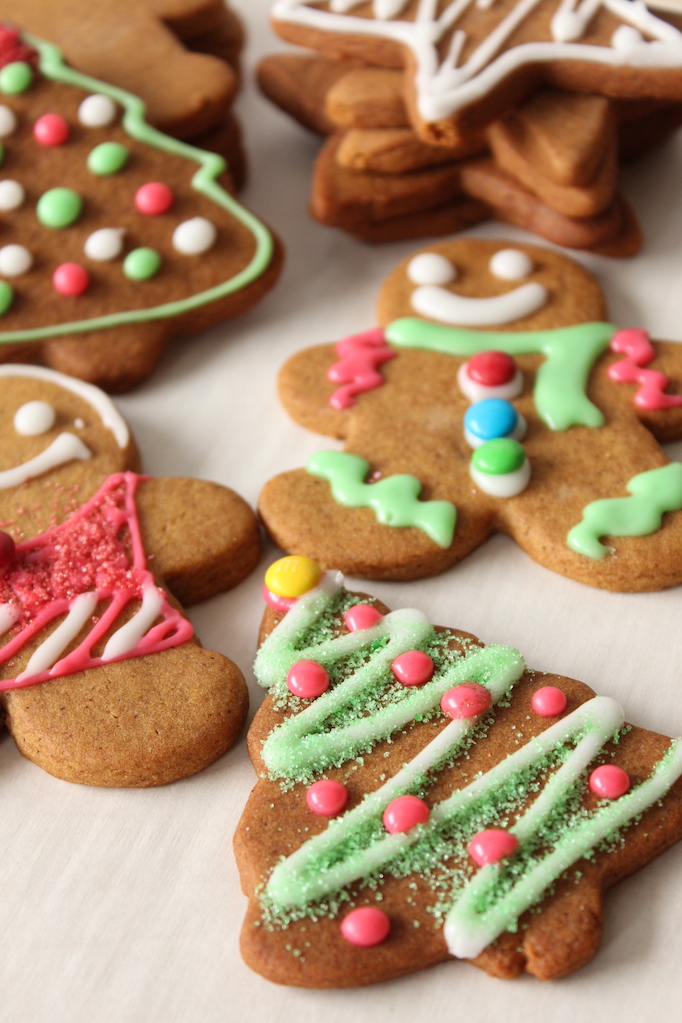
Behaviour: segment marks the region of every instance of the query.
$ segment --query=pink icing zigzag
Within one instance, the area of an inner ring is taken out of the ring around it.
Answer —
[[[682,396],[668,395],[664,393],[670,381],[667,375],[661,371],[642,368],[655,358],[655,352],[650,342],[648,333],[640,329],[619,330],[613,337],[610,347],[612,352],[625,354],[625,358],[611,366],[608,371],[610,378],[617,382],[638,383],[640,387],[634,397],[635,406],[647,410],[658,410],[682,406]]]
[[[354,404],[356,398],[360,393],[374,389],[382,385],[384,381],[382,376],[377,370],[380,365],[398,355],[386,345],[384,334],[382,328],[373,328],[342,340],[336,346],[336,351],[341,360],[329,368],[327,376],[331,382],[345,385],[338,388],[330,397],[330,405],[337,410],[343,410]]]

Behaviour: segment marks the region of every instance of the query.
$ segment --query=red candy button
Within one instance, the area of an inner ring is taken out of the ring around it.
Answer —
[[[556,687],[550,686],[546,686],[537,690],[532,697],[532,708],[539,716],[546,717],[552,717],[560,715],[566,708],[567,704],[567,700],[566,696],[562,690]]]
[[[476,354],[468,361],[467,372],[470,378],[480,384],[490,387],[501,386],[512,381],[516,374],[516,364],[512,357],[503,352],[495,350],[490,350]]]
[[[383,824],[387,831],[392,834],[407,832],[419,824],[425,823],[428,819],[430,811],[426,803],[418,797],[410,795],[404,795],[393,800],[386,808],[383,815]]]
[[[370,605],[366,604],[360,604],[352,607],[345,613],[344,620],[347,627],[351,632],[370,628],[382,620],[383,616],[377,609]]]
[[[626,771],[615,765],[604,765],[597,768],[589,775],[589,787],[591,791],[601,798],[610,799],[615,799],[625,794],[630,789],[630,778]]]
[[[475,717],[487,710],[491,705],[492,700],[489,691],[483,686],[474,682],[466,682],[453,687],[444,694],[441,700],[441,708],[446,715],[455,720]]]
[[[344,918],[341,924],[341,933],[348,942],[359,947],[370,947],[380,944],[387,938],[390,931],[390,921],[386,913],[375,907],[363,907],[352,911]]]
[[[49,113],[40,117],[35,123],[33,129],[33,134],[36,141],[41,145],[47,147],[59,146],[66,142],[69,136],[70,132],[69,126],[67,122],[60,114]]]
[[[319,815],[333,817],[340,813],[346,806],[348,799],[348,792],[345,785],[337,781],[329,780],[320,780],[309,787],[306,793],[306,803],[310,810]]]
[[[85,268],[78,264],[72,263],[66,263],[59,266],[54,272],[52,279],[54,288],[61,294],[67,296],[76,296],[80,295],[86,291],[90,282],[89,274]]]
[[[432,677],[434,670],[434,664],[432,658],[424,652],[413,650],[401,654],[392,662],[391,669],[395,677],[405,686],[415,686],[424,684]]]
[[[162,214],[170,209],[173,204],[174,198],[172,190],[162,182],[150,182],[140,187],[137,191],[135,197],[135,204],[139,212],[150,216]]]
[[[475,835],[470,842],[468,848],[469,854],[479,866],[497,863],[513,853],[518,846],[518,839],[511,833],[501,829],[487,829]]]
[[[329,688],[329,676],[324,667],[315,661],[299,661],[291,667],[287,675],[287,686],[291,693],[303,699],[313,699],[323,694]]]

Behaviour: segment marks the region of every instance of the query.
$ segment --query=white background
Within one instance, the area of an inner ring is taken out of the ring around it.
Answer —
[[[277,988],[250,972],[239,959],[238,938],[244,907],[231,848],[233,832],[255,778],[242,741],[218,763],[198,776],[162,789],[139,791],[89,789],[58,781],[20,757],[7,734],[0,743],[0,1019],[20,1023],[204,1023],[239,1020],[296,1023],[432,1019],[479,1021],[644,1021],[677,1016],[682,988],[682,844],[607,895],[604,944],[596,960],[570,979],[543,985],[529,977],[512,982],[494,981],[465,963],[452,962],[394,983],[357,991],[317,992]],[[308,220],[306,206],[316,141],[255,93],[250,76],[256,57],[277,47],[267,24],[268,0],[238,0],[249,29],[246,91],[239,103],[251,162],[251,183],[243,199],[278,231],[287,246],[287,264],[278,288],[251,314],[172,347],[152,380],[119,402],[138,439],[149,473],[193,475],[231,485],[255,505],[260,486],[275,473],[304,464],[308,454],[331,444],[292,424],[278,404],[275,388],[277,369],[293,351],[371,326],[377,287],[396,262],[416,247],[415,242],[370,248]],[[631,721],[673,735],[682,733],[680,625],[681,591],[639,595],[609,594],[561,578],[534,564],[507,538],[496,537],[459,566],[439,578],[416,583],[369,584],[390,606],[419,606],[436,622],[455,625],[492,641],[518,646],[532,666],[574,676],[622,702]],[[682,136],[623,173],[623,185],[639,212],[646,234],[646,251],[630,262],[579,256],[604,284],[612,318],[620,326],[644,326],[656,337],[682,340],[682,289],[680,283]],[[264,566],[277,555],[270,548],[260,570],[234,592],[214,600],[190,613],[204,644],[231,656],[248,676],[254,711],[262,697],[250,671],[262,605],[259,594]],[[524,233],[488,223],[475,234],[524,240]],[[682,458],[682,444],[669,450]]]

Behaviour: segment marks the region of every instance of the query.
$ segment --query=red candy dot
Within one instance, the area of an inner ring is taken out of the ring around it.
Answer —
[[[33,129],[33,134],[36,141],[41,145],[47,147],[59,146],[66,142],[69,136],[70,132],[69,126],[67,122],[60,114],[49,113],[40,117],[35,123]]]
[[[550,686],[539,688],[532,697],[532,708],[537,715],[544,717],[552,717],[560,715],[566,708],[567,704],[567,700],[566,696],[562,690],[556,687]]]
[[[506,353],[495,350],[491,350],[476,354],[468,361],[467,373],[471,379],[485,386],[492,387],[501,386],[511,381],[516,373],[516,365],[514,359]]]
[[[615,765],[604,765],[597,768],[589,775],[589,787],[591,791],[601,798],[610,799],[615,799],[625,794],[630,789],[630,778],[626,771]]]
[[[324,667],[315,661],[301,661],[294,664],[289,670],[287,677],[287,686],[291,693],[303,699],[313,699],[323,694],[329,688],[329,676]]]
[[[395,677],[405,686],[415,686],[424,684],[432,677],[434,670],[434,664],[432,658],[424,652],[413,650],[400,655],[391,663],[391,669]]]
[[[0,531],[0,572],[4,571],[13,561],[15,556],[15,543],[11,535],[3,531]]]
[[[366,604],[360,604],[352,607],[345,613],[344,620],[347,627],[351,632],[369,628],[376,624],[383,619],[383,615],[373,606]]]
[[[483,866],[496,863],[509,856],[515,851],[519,843],[515,835],[502,829],[487,829],[475,835],[471,840],[468,847],[469,854],[479,866]]]
[[[390,921],[386,913],[376,907],[363,907],[352,911],[344,918],[341,924],[341,932],[343,936],[349,943],[363,948],[370,947],[380,944],[387,938],[390,931]]]
[[[488,709],[491,705],[492,700],[489,691],[483,686],[474,682],[464,682],[447,691],[441,699],[441,708],[445,714],[455,720],[475,717]]]
[[[329,780],[321,780],[311,785],[306,792],[306,803],[310,810],[317,814],[330,817],[337,816],[345,807],[348,800],[348,792],[345,785],[337,781]]]
[[[393,800],[386,808],[383,815],[383,824],[387,831],[392,834],[409,832],[414,827],[427,821],[430,813],[428,806],[422,799],[411,795],[404,795]]]
[[[172,190],[162,182],[150,182],[140,187],[137,191],[135,197],[135,204],[139,212],[150,216],[162,214],[172,207],[174,199]]]
[[[61,294],[67,296],[76,296],[80,295],[86,291],[90,282],[89,274],[85,268],[78,264],[72,263],[63,263],[54,272],[52,279],[54,288]]]

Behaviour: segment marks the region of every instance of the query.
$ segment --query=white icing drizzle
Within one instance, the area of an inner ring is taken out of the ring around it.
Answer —
[[[92,457],[92,452],[79,438],[70,433],[60,433],[46,449],[33,458],[15,467],[0,472],[0,489],[6,489],[13,488],[35,477],[43,474],[55,468],[74,460],[86,460]]]
[[[468,362],[464,362],[459,368],[457,375],[458,384],[462,392],[473,403],[491,397],[496,397],[508,400],[518,397],[522,393],[524,384],[523,375],[520,369],[517,369],[516,374],[510,382],[496,386],[488,386],[474,380],[468,375]]]
[[[66,648],[79,633],[88,619],[94,612],[97,605],[97,595],[93,592],[77,595],[70,603],[68,614],[58,627],[39,645],[30,658],[24,670],[17,677],[17,681],[48,670],[54,665]]]
[[[533,261],[527,253],[517,249],[508,248],[499,250],[491,257],[489,264],[489,270],[495,277],[505,280],[520,280],[528,276],[533,270]]]
[[[17,433],[23,436],[38,436],[50,430],[54,424],[56,417],[55,409],[46,402],[37,400],[26,403],[19,408],[15,414],[13,424]]]
[[[407,267],[407,277],[414,285],[446,285],[452,283],[457,277],[457,270],[450,260],[438,253],[428,252],[422,252],[411,259]]]
[[[410,300],[411,306],[418,314],[449,325],[481,327],[507,324],[536,312],[546,304],[548,297],[548,290],[537,282],[530,282],[501,295],[486,297],[472,297],[456,294],[437,286],[420,286],[413,291]]]
[[[106,662],[120,657],[134,650],[139,642],[151,627],[157,617],[161,614],[163,607],[163,599],[159,590],[152,582],[148,581],[144,585],[141,605],[137,612],[120,628],[109,638],[102,655],[102,660]]]
[[[470,467],[470,474],[473,481],[482,491],[491,496],[499,498],[511,498],[525,490],[531,480],[531,465],[527,456],[520,468],[510,473],[498,475],[480,472],[471,462]]]
[[[6,634],[19,618],[21,613],[19,607],[10,603],[2,603],[0,606],[0,635]]]

